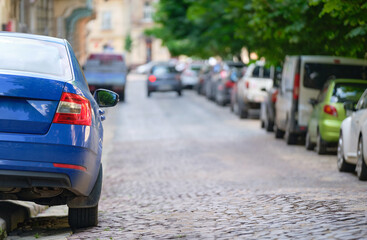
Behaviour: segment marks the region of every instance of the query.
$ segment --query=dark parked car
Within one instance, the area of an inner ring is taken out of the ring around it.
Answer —
[[[147,96],[150,97],[151,93],[153,92],[157,92],[176,91],[180,97],[182,92],[182,87],[180,79],[180,74],[176,69],[174,65],[171,65],[167,63],[157,63],[152,67],[149,76],[148,74],[147,85]]]
[[[241,62],[235,62],[227,61],[220,63],[216,64],[213,68],[213,73],[206,83],[206,95],[209,100],[217,101],[216,100],[217,97],[221,98],[221,95],[217,96],[217,94],[218,86],[223,83],[225,84],[227,80],[230,75],[230,70],[233,68],[242,69],[245,65]]]
[[[243,68],[246,66],[243,64],[238,64],[236,65],[232,65],[229,70],[222,70],[221,75],[216,85],[215,98],[216,103],[222,106],[224,106],[229,103],[230,103],[231,97],[231,92],[233,87],[237,81],[241,78],[243,73]]]
[[[203,65],[198,74],[198,82],[195,88],[198,94],[203,95],[205,95],[205,83],[208,82],[211,77],[211,76],[213,73],[213,67],[207,63]]]
[[[94,98],[90,93],[86,80],[70,45],[64,40],[50,37],[2,32],[0,36],[0,136],[0,199],[23,200],[48,205],[60,205],[67,204],[69,208],[69,224],[73,228],[96,226],[98,222],[98,204],[100,196],[102,183],[102,166],[101,159],[103,135],[102,120],[104,119],[103,111],[98,108],[113,106],[118,102],[118,95],[108,90],[96,90]]]
[[[118,93],[121,101],[125,101],[125,93],[127,72],[128,72],[124,59],[123,55],[117,54],[104,53],[102,54],[91,54],[83,68],[84,69],[84,73],[89,85],[89,87],[92,93],[99,88],[109,89]]]

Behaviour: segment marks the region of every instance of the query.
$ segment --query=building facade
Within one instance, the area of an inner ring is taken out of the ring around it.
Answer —
[[[136,65],[145,63],[151,61],[162,61],[167,60],[171,57],[167,48],[161,46],[161,41],[157,39],[152,39],[144,34],[145,30],[154,26],[153,18],[154,10],[154,5],[158,0],[95,0],[96,18],[88,24],[89,33],[88,38],[88,53],[113,52],[124,54],[129,65]],[[126,46],[126,42],[131,40],[131,52],[127,51]]]
[[[95,18],[95,14],[93,2],[95,0],[0,0],[0,22],[2,31],[7,31],[29,33],[43,35],[53,36],[67,39],[72,45],[77,56],[82,63],[85,61],[87,53],[86,52],[87,48],[86,41],[87,36],[86,25],[91,19]]]

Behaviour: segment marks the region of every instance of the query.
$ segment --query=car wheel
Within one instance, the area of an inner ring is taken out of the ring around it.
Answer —
[[[307,130],[305,141],[305,148],[308,150],[314,150],[315,146],[315,143],[312,143],[311,141],[309,132]]]
[[[147,97],[150,97],[151,93],[150,91],[147,91]]]
[[[316,148],[315,148],[317,153],[320,155],[326,154],[327,151],[326,146],[327,145],[325,141],[322,139],[321,135],[318,129],[317,134],[317,139]]]
[[[288,145],[295,145],[297,142],[297,135],[293,133],[290,132],[290,127],[288,126],[285,133],[285,140]]]
[[[265,124],[265,128],[267,132],[272,132],[274,129],[274,123],[267,117],[266,117],[264,122]],[[266,115],[269,116],[269,114]]]
[[[182,91],[180,90],[177,91],[178,96],[182,96]]]
[[[364,158],[363,144],[362,135],[359,140],[357,154],[357,162],[356,167],[355,169],[359,180],[363,180],[363,181],[367,180],[367,167]]]
[[[69,224],[72,229],[77,229],[81,228],[97,226],[98,222],[98,204],[97,206],[89,208],[69,208],[68,219]]]
[[[276,126],[278,125],[274,125],[275,129],[275,137],[276,139],[280,139],[284,137],[285,132],[281,130]]]
[[[242,104],[238,103],[238,115],[240,119],[244,119],[248,117],[248,110],[246,108],[244,103]]]
[[[265,128],[265,123],[262,119],[261,122],[261,128]]]
[[[339,142],[338,140],[337,155],[337,166],[339,171],[342,172],[353,172],[355,169],[355,165],[347,163],[345,160],[344,155],[344,149],[343,142],[342,133],[340,133]]]

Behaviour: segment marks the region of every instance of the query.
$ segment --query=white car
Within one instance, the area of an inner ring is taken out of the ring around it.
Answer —
[[[272,88],[275,71],[274,67],[267,68],[264,62],[259,61],[255,64],[249,65],[243,77],[237,82],[236,95],[233,105],[234,110],[237,115],[241,118],[247,118],[250,110],[260,110],[261,103],[264,101],[267,96],[267,92]]]
[[[183,87],[188,87],[192,88],[196,85],[197,85],[199,80],[198,75],[199,72],[202,67],[202,64],[190,64],[189,66],[185,68],[183,72],[181,74],[181,82]]]
[[[343,121],[341,127],[341,131],[338,144],[337,160],[337,164],[339,171],[346,172],[356,171],[357,175],[360,180],[367,180],[367,163],[366,159],[367,149],[367,89],[362,96],[357,104],[355,110],[352,103],[350,104],[346,103],[345,105],[346,111],[356,110],[352,114]]]

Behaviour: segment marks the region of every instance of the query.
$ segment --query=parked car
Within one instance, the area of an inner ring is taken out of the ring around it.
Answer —
[[[9,33],[1,32],[0,37],[0,137],[0,199],[23,200],[46,205],[60,205],[67,204],[69,208],[69,223],[72,228],[96,226],[98,221],[98,204],[101,192],[102,180],[102,165],[101,161],[103,130],[101,122],[104,118],[104,112],[99,108],[114,106],[118,101],[118,95],[112,91],[97,89],[93,98],[90,92],[82,71],[71,47],[67,41],[55,38],[27,34]]]
[[[224,84],[226,84],[227,81],[230,76],[230,70],[234,68],[239,69],[243,69],[241,68],[245,67],[244,63],[240,62],[224,61],[226,62],[219,63],[213,67],[213,73],[206,83],[206,95],[209,100],[217,101],[217,97],[221,102],[221,97],[227,97],[222,95],[227,93],[227,91],[229,95],[229,93],[228,89],[220,89],[225,91],[218,94],[220,95],[217,95],[218,86]],[[231,88],[233,84],[229,83],[229,88]]]
[[[276,104],[275,137],[280,138],[285,137],[287,144],[295,144],[300,136],[304,140],[307,130],[307,126],[313,109],[309,101],[310,98],[316,98],[319,92],[327,80],[338,78],[365,79],[367,75],[366,61],[358,59],[347,58],[327,56],[287,56],[283,68],[283,73]]]
[[[152,66],[156,63],[152,61],[150,62],[149,62],[145,64],[139,65],[136,69],[136,73],[141,74],[148,74],[150,71],[152,67]]]
[[[85,76],[88,82],[90,90],[93,93],[96,89],[101,88],[108,89],[114,91],[118,93],[121,101],[125,101],[125,96],[126,82],[127,74],[128,70],[123,56],[118,54],[103,53],[101,54],[91,54],[88,58],[83,68]]]
[[[178,96],[181,96],[182,87],[180,79],[180,75],[178,71],[176,70],[175,66],[168,63],[156,63],[152,68],[148,77],[147,82],[147,95],[149,98],[152,92],[157,92],[176,91],[178,94]]]
[[[203,64],[197,63],[191,63],[193,64],[189,64],[183,71],[180,76],[181,76],[181,83],[183,88],[194,88],[198,83],[198,75],[201,68]]]
[[[218,63],[213,66],[212,65],[211,71],[209,75],[205,80],[204,84],[204,88],[205,94],[204,94],[208,100],[213,100],[215,99],[216,83],[217,79],[219,78],[218,73],[219,75],[221,71],[223,66],[222,67],[221,63]]]
[[[316,147],[316,152],[319,154],[325,154],[328,147],[336,147],[338,142],[340,130],[340,126],[342,122],[346,117],[344,106],[344,102],[351,102],[356,104],[363,93],[367,88],[367,80],[339,79],[336,80],[331,80],[327,82],[321,91],[317,99],[310,98],[310,102],[314,107],[313,111],[309,120],[305,143],[306,149],[311,150]]]
[[[198,94],[203,95],[207,94],[206,93],[205,87],[207,82],[208,82],[211,77],[213,73],[213,67],[207,63],[203,65],[198,74],[198,83],[195,87],[196,90]]]
[[[234,111],[240,118],[244,118],[248,117],[249,111],[252,110],[260,110],[261,103],[264,101],[267,95],[267,91],[269,91],[273,85],[273,81],[275,73],[275,67],[269,67],[271,68],[266,67],[264,62],[257,62],[257,63],[249,65],[244,75],[237,83],[236,92],[234,92],[234,96],[232,99],[232,104]]]
[[[229,103],[230,103],[231,95],[231,91],[236,82],[242,77],[243,69],[246,66],[243,64],[239,64],[231,67],[227,70],[222,70],[221,75],[216,85],[215,98],[216,103],[219,105],[224,106]]]
[[[361,180],[367,180],[367,160],[366,162],[367,147],[367,89],[360,99],[356,106],[351,102],[346,103],[345,106],[346,111],[353,111],[353,113],[343,121],[341,125],[341,129],[339,137],[337,155],[337,164],[339,171],[346,172],[356,171],[357,177]]]
[[[278,93],[279,84],[281,77],[281,69],[282,68],[279,67],[275,68],[275,70],[273,84],[272,88],[268,91],[264,101],[261,103],[260,112],[260,116],[261,126],[263,129],[264,127],[267,132],[272,132],[274,127],[275,113],[275,105]]]

